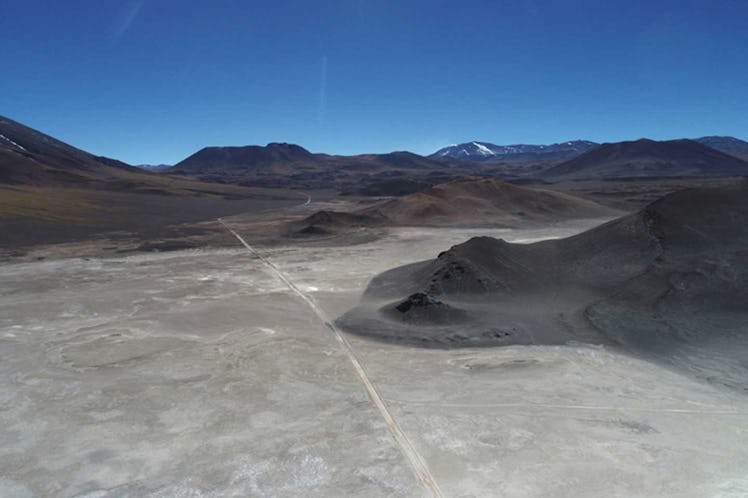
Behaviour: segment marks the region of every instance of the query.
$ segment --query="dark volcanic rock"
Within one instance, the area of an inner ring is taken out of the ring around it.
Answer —
[[[687,190],[671,194],[651,204],[641,211],[612,221],[588,231],[565,239],[547,240],[531,244],[515,244],[489,237],[476,237],[443,252],[435,259],[388,271],[374,278],[367,289],[366,294],[379,297],[394,297],[399,288],[401,295],[424,291],[432,295],[460,296],[465,294],[488,293],[503,294],[569,286],[584,287],[596,292],[610,292],[648,269],[652,264],[663,261],[678,261],[714,253],[747,249],[748,242],[748,182],[744,181],[731,187]]]
[[[424,293],[415,293],[410,296],[404,301],[397,305],[395,309],[401,313],[405,313],[415,308],[421,308],[442,307],[446,306],[443,303]]]
[[[325,236],[332,235],[331,231],[321,226],[315,225],[309,225],[302,228],[295,232],[295,235],[304,236]]]
[[[443,339],[447,332],[431,333],[428,327],[446,325],[440,301],[460,304],[460,327],[453,330],[466,338],[456,345],[485,344],[485,325],[512,326],[524,333],[514,333],[504,343],[557,344],[569,340],[616,344],[651,359],[662,361],[696,374],[705,379],[740,390],[748,390],[748,240],[748,180],[727,187],[684,190],[666,196],[637,212],[566,239],[548,240],[530,244],[514,244],[488,237],[476,237],[442,252],[436,259],[408,265],[382,273],[370,281],[360,306],[345,314],[341,323],[346,330],[365,335],[386,336],[392,340],[409,341],[411,336]],[[418,319],[399,332],[389,325],[394,313],[407,314],[418,309]],[[396,300],[397,306],[386,306],[375,313],[368,303]]]
[[[394,320],[412,323],[419,323],[433,325],[447,325],[461,323],[467,319],[467,313],[463,310],[454,307],[444,303],[425,293],[414,293],[404,300],[398,303],[385,306],[382,311],[385,315]]]

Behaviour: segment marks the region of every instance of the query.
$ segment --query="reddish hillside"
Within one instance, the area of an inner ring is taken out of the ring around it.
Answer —
[[[550,222],[574,218],[592,218],[614,216],[621,213],[599,204],[566,194],[514,185],[493,179],[479,179],[471,178],[434,186],[426,190],[388,201],[383,204],[368,209],[369,212],[378,212],[395,224],[413,225],[424,224],[429,225],[448,224],[479,225],[491,224],[511,226],[520,226],[527,223],[542,222]]]

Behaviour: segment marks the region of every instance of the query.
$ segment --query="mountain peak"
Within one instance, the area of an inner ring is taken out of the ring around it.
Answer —
[[[255,145],[239,146],[211,146],[203,148],[174,166],[175,172],[194,173],[222,169],[230,170],[245,169],[264,169],[280,163],[293,163],[299,161],[314,160],[314,155],[299,145],[279,142],[272,142],[264,146]]]
[[[599,145],[593,142],[584,140],[574,140],[555,144],[543,145],[515,144],[511,145],[496,145],[489,142],[473,141],[455,145],[451,145],[438,150],[430,157],[448,157],[458,159],[477,161],[525,161],[558,160],[568,159]]]
[[[285,142],[269,142],[264,148],[270,149],[287,150],[306,153],[309,154],[309,151],[303,147],[299,145]]]

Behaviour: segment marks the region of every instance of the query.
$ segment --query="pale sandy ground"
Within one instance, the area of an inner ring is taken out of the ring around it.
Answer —
[[[341,345],[309,306],[237,242],[237,249],[193,250],[112,258],[10,263],[0,266],[0,496],[26,496],[428,496],[378,411],[374,408]],[[561,497],[748,497],[748,398],[635,358],[596,346],[520,347],[442,351],[389,345],[347,336],[385,403],[425,463],[444,496]],[[429,257],[473,235],[491,235],[522,241],[574,233],[581,225],[534,231],[398,229],[379,241],[344,247],[283,246],[262,250],[331,320],[355,304],[368,279],[382,270]]]

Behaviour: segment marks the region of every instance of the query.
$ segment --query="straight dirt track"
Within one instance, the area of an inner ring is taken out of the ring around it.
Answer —
[[[407,459],[417,477],[425,488],[435,497],[444,497],[424,460],[412,444],[390,412],[357,356],[354,349],[341,332],[327,317],[323,310],[305,293],[288,278],[283,273],[275,264],[247,243],[242,237],[219,218],[218,221],[252,254],[265,264],[284,284],[304,301],[318,317],[333,333],[337,342],[341,345],[373,404],[381,415],[403,454]]]

